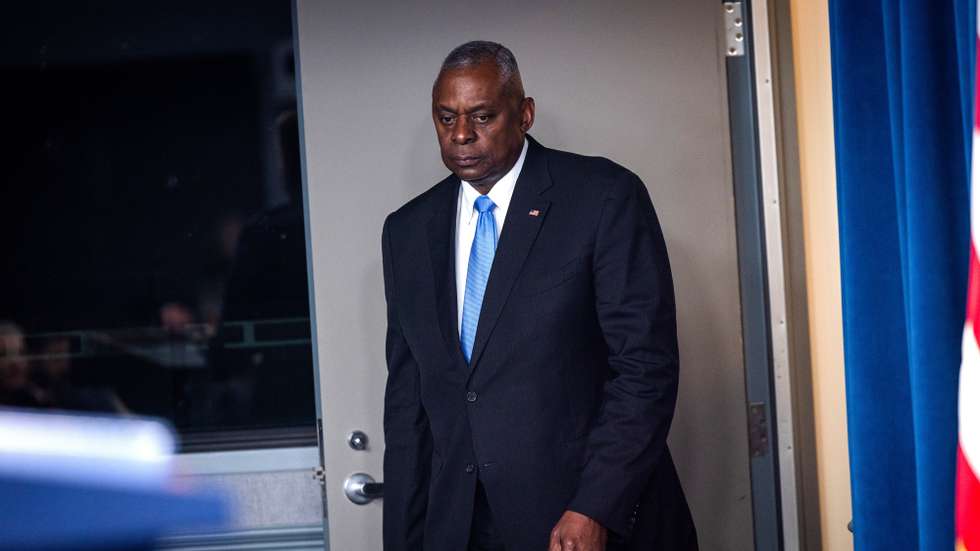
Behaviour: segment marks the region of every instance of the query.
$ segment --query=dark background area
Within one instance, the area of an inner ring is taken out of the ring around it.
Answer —
[[[249,58],[242,55],[82,67],[50,67],[44,70],[19,68],[7,72],[21,85],[4,93],[4,104],[18,106],[4,116],[3,164],[6,168],[1,237],[9,269],[4,276],[3,310],[31,332],[123,327],[158,324],[160,304],[171,301],[192,302],[196,293],[194,286],[224,269],[216,233],[222,223],[262,207],[258,117],[241,117],[242,113],[254,113],[258,104],[254,71]]]
[[[182,1],[161,3],[101,2],[96,6],[64,1],[7,6],[0,36],[0,109],[4,127],[0,144],[0,249],[6,267],[0,274],[0,319],[15,323],[24,334],[34,382],[52,342],[61,339],[70,367],[70,387],[101,391],[126,411],[168,417],[185,432],[271,427],[312,426],[314,398],[308,322],[273,326],[289,329],[263,345],[242,345],[243,328],[227,322],[265,323],[270,320],[308,318],[305,246],[301,205],[297,194],[299,167],[292,46],[291,1],[205,2]],[[82,401],[93,409],[105,409],[106,400]]]

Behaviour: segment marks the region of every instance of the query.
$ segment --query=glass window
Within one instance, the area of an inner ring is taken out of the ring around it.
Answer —
[[[6,264],[0,279],[0,403],[6,405],[160,416],[171,420],[182,434],[186,450],[315,443],[313,377],[305,235],[302,203],[290,0],[194,2],[187,0],[154,3],[111,1],[94,4],[63,0],[5,8],[7,27],[0,40],[4,132],[0,146],[4,200],[0,201],[0,247]]]

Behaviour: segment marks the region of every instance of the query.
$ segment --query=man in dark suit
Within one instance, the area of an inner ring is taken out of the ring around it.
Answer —
[[[433,88],[432,113],[444,163],[454,173],[389,216],[383,231],[384,280],[388,309],[384,479],[384,546],[385,550],[512,551],[696,550],[695,529],[666,442],[676,400],[678,364],[673,288],[664,240],[646,188],[636,175],[608,160],[546,149],[526,134],[534,122],[535,101],[525,95],[513,53],[497,43],[472,41],[457,48],[445,60]]]

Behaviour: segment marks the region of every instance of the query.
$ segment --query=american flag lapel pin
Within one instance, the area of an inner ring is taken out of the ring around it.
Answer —
[[[537,209],[532,209],[529,211],[529,215],[532,216],[536,217],[540,215],[540,211]]]

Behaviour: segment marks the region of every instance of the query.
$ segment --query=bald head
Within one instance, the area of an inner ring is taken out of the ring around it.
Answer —
[[[492,64],[496,69],[505,94],[519,101],[525,98],[521,77],[515,56],[508,48],[499,43],[487,41],[471,41],[454,48],[445,59],[441,67],[433,88],[446,72],[471,68],[485,64]]]

